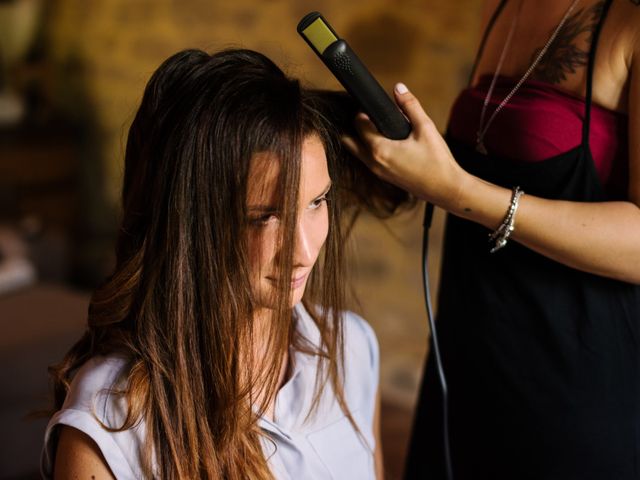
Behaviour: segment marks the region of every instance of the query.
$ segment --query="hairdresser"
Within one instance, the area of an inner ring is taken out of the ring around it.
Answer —
[[[414,127],[408,139],[398,142],[383,138],[364,114],[356,118],[360,139],[345,138],[346,145],[379,176],[448,212],[438,307],[437,328],[448,391],[450,454],[455,479],[623,480],[640,478],[640,5],[638,0],[489,0],[482,18],[485,30],[469,86],[456,98],[444,140],[417,100],[403,84],[395,85],[395,99]],[[411,441],[406,478],[445,479],[443,401],[434,360],[427,360]]]

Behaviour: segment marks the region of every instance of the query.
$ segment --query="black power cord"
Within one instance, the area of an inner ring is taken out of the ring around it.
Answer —
[[[426,202],[423,226],[422,259],[423,291],[426,305],[431,337],[431,354],[435,355],[437,369],[442,391],[443,413],[443,441],[446,471],[446,476],[447,480],[453,480],[453,473],[450,450],[448,408],[448,389],[445,375],[442,363],[431,299],[428,272],[428,257],[429,231],[431,226],[433,214],[433,205]]]

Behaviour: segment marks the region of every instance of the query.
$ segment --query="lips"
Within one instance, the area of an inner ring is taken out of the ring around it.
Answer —
[[[308,276],[308,273],[304,273],[306,274],[299,275],[295,277],[291,280],[291,286],[294,290],[302,286],[305,282]],[[277,284],[279,280],[273,277],[267,277],[268,280],[273,283]]]
[[[291,283],[292,288],[297,288],[303,285],[306,279],[308,274],[305,274],[294,278]]]

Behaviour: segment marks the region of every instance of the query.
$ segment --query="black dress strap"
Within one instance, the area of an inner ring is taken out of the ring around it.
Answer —
[[[585,114],[583,123],[582,138],[582,146],[589,146],[589,139],[591,112],[592,100],[593,74],[599,37],[609,9],[612,3],[612,0],[606,0],[602,6],[602,9],[599,20],[592,35],[592,39],[589,53],[587,69],[586,89],[585,100]]]
[[[467,86],[470,86],[478,66],[479,61],[481,58],[484,51],[485,45],[489,35],[492,30],[494,25],[496,21],[506,4],[508,0],[502,0],[498,6],[491,17],[483,34],[478,51],[477,52],[467,84]]]

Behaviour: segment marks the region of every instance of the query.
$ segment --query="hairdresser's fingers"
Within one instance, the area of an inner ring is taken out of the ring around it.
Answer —
[[[380,133],[375,125],[365,113],[361,112],[355,116],[355,126],[357,131],[360,136],[371,148],[374,152],[380,141],[385,139]]]
[[[349,152],[360,159],[364,161],[364,157],[368,157],[368,153],[362,144],[352,137],[347,135],[342,135],[341,140],[342,144],[346,147]]]
[[[361,161],[370,169],[375,173],[379,169],[376,163],[373,159],[370,152],[362,143],[350,136],[345,135],[341,137],[342,144],[346,147],[348,151],[358,158]]]
[[[409,120],[415,130],[419,131],[423,126],[432,125],[433,123],[429,116],[426,114],[419,101],[408,89],[404,83],[397,83],[394,88],[394,93],[396,101]]]

